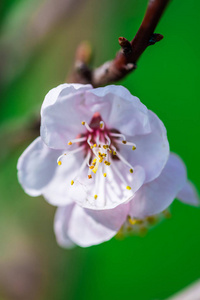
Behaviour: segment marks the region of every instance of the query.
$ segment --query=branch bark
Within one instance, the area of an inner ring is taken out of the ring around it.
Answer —
[[[123,78],[132,71],[136,68],[136,64],[139,58],[149,45],[152,45],[161,40],[163,36],[159,34],[155,34],[154,31],[162,15],[170,0],[149,0],[148,6],[143,20],[135,36],[131,42],[126,39],[122,37],[119,38],[119,42],[121,49],[113,60],[105,63],[99,67],[93,70],[89,69],[85,62],[81,61],[80,57],[76,56],[76,61],[78,61],[79,68],[75,70],[73,76],[69,79],[74,82],[87,83],[91,83],[95,87],[105,85],[110,83],[115,82]]]

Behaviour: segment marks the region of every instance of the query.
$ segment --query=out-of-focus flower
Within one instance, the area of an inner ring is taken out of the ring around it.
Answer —
[[[90,85],[70,84],[63,84],[50,91],[46,96],[41,111],[41,135],[24,152],[18,162],[18,177],[25,191],[32,196],[43,195],[52,204],[60,206],[69,205],[73,208],[73,212],[80,209],[75,203],[82,207],[94,210],[105,210],[114,208],[123,203],[129,202],[140,188],[149,184],[160,175],[169,157],[169,147],[164,125],[154,113],[150,111],[141,103],[139,99],[133,96],[122,86],[110,86],[94,89]],[[136,211],[143,210],[139,196],[139,203],[131,202]]]
[[[185,165],[177,155],[171,154],[167,163],[160,175],[155,179],[150,182],[143,185],[135,194],[131,201],[125,204],[122,204],[112,209],[106,210],[94,210],[83,208],[74,203],[57,209],[54,226],[56,237],[58,242],[61,246],[69,248],[77,244],[83,247],[87,247],[93,245],[101,243],[110,239],[117,234],[121,236],[137,231],[144,233],[148,226],[154,224],[160,218],[159,213],[163,212],[164,217],[167,213],[165,210],[172,202],[176,198],[188,204],[197,206],[199,204],[199,200],[195,188],[187,179]]]

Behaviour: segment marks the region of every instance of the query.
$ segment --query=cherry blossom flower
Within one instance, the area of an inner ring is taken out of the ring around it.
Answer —
[[[167,208],[176,196],[183,202],[197,205],[198,198],[192,184],[187,181],[186,171],[183,162],[174,154],[169,155],[169,146],[164,125],[157,116],[143,105],[138,98],[133,96],[123,86],[110,86],[94,89],[90,85],[70,84],[63,84],[50,91],[45,97],[41,111],[41,135],[24,152],[18,160],[18,178],[26,193],[32,196],[43,195],[48,202],[58,207],[55,218],[55,232],[59,244],[65,247],[70,247],[75,244],[85,247],[103,242],[110,239],[120,231],[133,230],[148,218],[158,214]]]
[[[105,210],[114,208],[124,203],[129,202],[140,188],[159,177],[169,157],[169,146],[164,125],[157,116],[143,105],[138,98],[133,96],[124,87],[111,85],[106,87],[94,89],[91,85],[69,84],[63,84],[53,89],[45,96],[41,111],[41,135],[22,154],[18,162],[18,178],[25,191],[32,196],[43,195],[47,201],[56,206],[72,205],[76,203],[82,207],[94,210]]]
[[[112,209],[104,210],[93,210],[81,207],[74,203],[58,208],[55,217],[54,229],[58,243],[63,247],[69,248],[74,246],[76,244],[80,246],[85,247],[98,244],[109,240],[118,233],[118,235],[125,235],[137,231],[144,232],[150,224],[154,224],[160,216],[158,214],[163,211],[164,216],[167,212],[165,210],[172,202],[176,197],[183,202],[195,206],[199,205],[199,200],[195,188],[187,179],[185,165],[177,155],[171,154],[165,167],[159,176],[155,179],[143,185],[135,194],[130,202],[120,205]]]

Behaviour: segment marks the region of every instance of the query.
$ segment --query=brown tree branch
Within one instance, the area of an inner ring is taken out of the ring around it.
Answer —
[[[130,42],[126,39],[122,37],[119,38],[119,42],[121,49],[113,60],[105,63],[99,67],[91,71],[86,64],[80,61],[80,57],[77,56],[76,59],[79,63],[79,69],[75,71],[73,75],[70,79],[71,81],[83,83],[91,83],[95,87],[101,86],[113,82],[115,82],[125,77],[125,76],[136,68],[136,64],[139,58],[149,45],[152,45],[161,40],[163,36],[159,34],[155,34],[154,31],[164,11],[170,0],[149,0],[148,6],[143,20],[141,25],[132,41]]]
[[[162,39],[164,37],[159,34],[155,34],[154,31],[166,7],[170,0],[149,0],[147,10],[141,25],[137,33],[131,42],[123,37],[118,38],[121,49],[113,60],[105,63],[101,66],[93,70],[90,69],[88,65],[90,61],[92,54],[91,48],[89,44],[85,42],[78,47],[76,54],[74,71],[68,79],[67,82],[86,83],[91,83],[95,87],[101,86],[109,83],[118,81],[124,77],[129,73],[136,68],[136,64],[138,60],[147,47],[154,44]],[[23,133],[21,137],[15,141],[17,146],[22,140],[39,134],[39,123],[37,118],[31,128],[27,129],[27,132]]]

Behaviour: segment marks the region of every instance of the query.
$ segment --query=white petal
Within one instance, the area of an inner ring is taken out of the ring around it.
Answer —
[[[18,171],[18,178],[26,193],[32,196],[36,196],[41,195],[42,191],[45,186],[49,184],[54,175],[57,165],[57,158],[60,154],[60,151],[53,150],[48,148],[42,141],[40,137],[33,141],[20,157],[18,161],[17,167]]]
[[[60,150],[56,150],[49,148],[45,145],[39,136],[23,153],[19,159],[17,167],[18,169],[18,175],[19,181],[27,193],[32,196],[38,196],[42,194],[48,202],[54,205],[65,205],[71,203],[73,200],[74,189],[71,185],[71,180],[76,176],[83,161],[83,153],[78,153],[74,155],[67,155],[63,157],[63,161],[61,166],[58,166],[57,159],[61,154]]]
[[[74,204],[69,205],[64,207],[59,207],[56,212],[54,220],[54,230],[58,244],[63,247],[67,248],[71,248],[75,245],[74,244],[70,239],[68,236],[67,230],[69,221],[71,216],[72,211],[74,207]]]
[[[68,242],[71,241],[78,245],[82,247],[86,247],[98,244],[108,240],[112,238],[116,234],[116,230],[112,230],[97,222],[93,218],[87,214],[85,210],[77,205],[74,205],[73,208],[71,206],[59,207],[56,214],[55,225],[56,230],[55,231],[58,243],[64,247],[68,247]],[[56,224],[59,223],[59,226]]]
[[[112,230],[117,231],[119,230],[126,220],[127,217],[129,213],[129,209],[130,209],[129,203],[125,203],[127,204],[122,204],[112,209],[104,210],[97,210],[85,209],[85,210],[87,213],[89,215],[97,222],[103,225]]]
[[[74,195],[74,191],[75,187],[71,185],[71,182],[75,177],[79,171],[81,165],[84,159],[83,157],[83,153],[76,153],[78,154],[64,156],[62,161],[62,165],[60,166],[57,165],[56,170],[54,176],[47,186],[43,189],[42,193],[47,201],[51,204],[53,205],[60,206],[66,205],[72,202],[73,202]],[[82,192],[77,190],[76,195],[78,195]]]
[[[125,203],[131,200],[134,194],[141,186],[144,182],[145,178],[145,174],[144,170],[140,166],[136,166],[132,175],[129,171],[129,168],[123,165],[121,161],[116,161],[111,162],[111,166],[108,166],[105,170],[107,174],[106,178],[103,175],[104,171],[103,172],[100,166],[96,174],[94,174],[92,179],[87,179],[87,174],[81,176],[75,183],[74,194],[73,198],[80,206],[91,209],[98,210],[111,209],[123,203]],[[131,190],[127,190],[127,186],[131,186]],[[113,164],[115,165],[115,170],[114,168]],[[97,198],[94,197],[97,195]]]
[[[90,103],[96,103],[100,104],[98,112],[99,112],[106,124],[107,128],[111,129],[115,129],[123,134],[127,135],[144,134],[150,132],[150,126],[147,114],[147,109],[140,101],[137,97],[131,95],[129,91],[125,88],[121,86],[110,85],[105,87],[101,88],[94,89],[87,92],[87,98]]]
[[[186,171],[185,166],[181,159],[177,156],[175,154],[171,154],[167,163],[165,167],[159,177],[154,180],[153,181],[143,185],[136,193],[133,199],[130,204],[131,208],[131,212],[130,213],[132,217],[139,218],[143,218],[147,216],[157,214],[167,208],[175,198],[180,190],[182,189],[186,181]]]
[[[144,168],[146,176],[145,182],[151,181],[158,177],[165,165],[168,159],[169,155],[169,145],[166,134],[166,130],[163,124],[157,116],[153,112],[149,111],[148,113],[151,126],[151,133],[144,135],[137,135],[133,137],[127,137],[127,140],[132,142],[136,144],[136,150],[132,151],[131,147],[122,145],[119,145],[120,152],[133,166],[138,165],[142,166]]]
[[[84,97],[85,91],[92,88],[90,85],[70,85],[64,84],[49,92],[46,97],[41,112],[41,128],[40,130],[43,141],[50,147],[54,149],[64,149],[68,148],[68,141],[77,137],[77,135],[83,133],[87,131],[85,127],[80,123],[83,121],[90,122],[92,115],[85,104],[84,106],[85,96]]]
[[[60,84],[60,85],[50,90],[45,97],[45,98],[42,105],[41,110],[41,115],[43,115],[43,110],[47,107],[53,105],[57,100],[61,92],[66,93],[66,95],[73,94],[80,89],[86,89],[90,88],[91,90],[92,86],[90,85],[74,84],[70,84],[64,83],[65,84]]]
[[[195,187],[191,182],[187,181],[186,183],[179,193],[178,192],[177,198],[181,201],[188,204],[196,206],[199,206],[200,203],[198,193],[197,195],[197,191]]]

